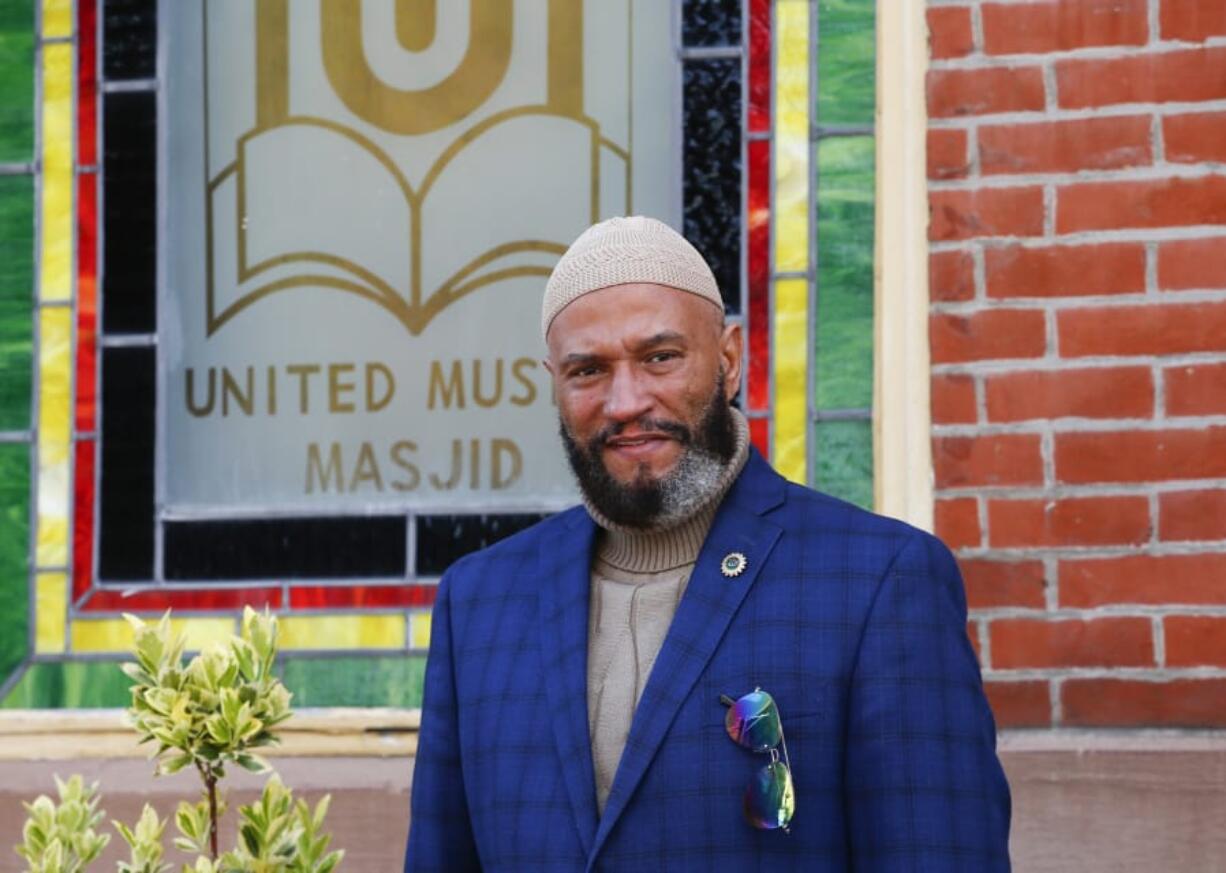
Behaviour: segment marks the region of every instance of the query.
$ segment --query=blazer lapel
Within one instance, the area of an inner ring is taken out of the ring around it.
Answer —
[[[588,861],[593,860],[631,798],[681,706],[717,648],[729,624],[756,579],[782,530],[761,514],[783,501],[785,481],[753,450],[745,468],[718,511],[635,712],[631,728]],[[730,552],[739,552],[746,557],[746,566],[741,575],[729,578],[721,574],[720,564]]]
[[[591,555],[594,541],[595,525],[583,509],[575,509],[541,544],[538,567],[541,584],[539,601],[543,676],[554,738],[579,837],[585,853],[590,853],[597,822],[594,775],[589,734],[586,689],[587,645]]]

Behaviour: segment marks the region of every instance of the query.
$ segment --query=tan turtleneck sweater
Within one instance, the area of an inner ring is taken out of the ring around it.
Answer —
[[[667,528],[634,529],[613,524],[587,503],[587,510],[601,528],[591,574],[587,682],[587,699],[598,808],[603,812],[637,705],[717,509],[727,491],[741,471],[748,456],[748,427],[742,415],[734,409],[737,451],[711,493],[692,515]]]

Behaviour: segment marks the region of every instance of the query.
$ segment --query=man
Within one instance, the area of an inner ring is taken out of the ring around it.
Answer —
[[[561,259],[547,283],[542,320],[564,444],[585,503],[465,559],[448,570],[437,595],[415,772],[406,870],[1006,871],[1010,795],[994,751],[994,727],[965,630],[965,600],[950,552],[927,534],[785,481],[748,445],[746,421],[730,404],[742,373],[740,326],[726,325],[715,279],[699,254],[675,232],[653,219],[609,219],[585,231]]]

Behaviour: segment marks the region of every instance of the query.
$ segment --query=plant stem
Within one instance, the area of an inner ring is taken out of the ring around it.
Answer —
[[[217,821],[218,817],[217,808],[216,789],[217,779],[211,767],[206,766],[202,771],[208,795],[210,819],[209,831],[211,858],[215,863],[218,858],[218,848]]]

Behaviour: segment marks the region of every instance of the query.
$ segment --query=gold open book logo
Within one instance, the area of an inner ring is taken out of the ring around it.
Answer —
[[[380,305],[416,336],[456,300],[510,278],[547,275],[571,238],[600,216],[631,211],[631,27],[627,25],[614,70],[626,72],[622,82],[584,83],[584,0],[386,0],[381,4],[342,0],[258,0],[254,8],[254,94],[235,101],[237,74],[227,62],[237,5],[204,1],[207,332],[210,336],[253,304],[288,289],[335,289]],[[630,16],[630,0],[608,0]]]

